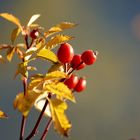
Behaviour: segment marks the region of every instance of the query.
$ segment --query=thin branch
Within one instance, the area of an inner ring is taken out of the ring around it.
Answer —
[[[26,122],[26,117],[24,116],[22,116],[22,119],[20,132],[20,136],[19,140],[23,140],[25,128]],[[23,77],[23,84],[24,92],[24,96],[26,96],[27,92],[27,78],[25,77]]]
[[[52,123],[52,118],[50,118],[49,122],[48,122],[46,127],[42,135],[40,140],[45,140],[49,130]]]
[[[29,135],[25,140],[29,140],[33,137],[34,137],[37,132],[37,130],[42,119],[45,111],[48,104],[48,99],[46,99],[46,101],[41,112],[37,121],[32,131]],[[48,96],[49,98],[49,95]]]

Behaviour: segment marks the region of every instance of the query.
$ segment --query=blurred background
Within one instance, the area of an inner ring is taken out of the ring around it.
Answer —
[[[87,76],[87,89],[83,92],[77,95],[76,94],[77,103],[75,104],[70,103],[67,113],[73,125],[69,140],[129,140],[131,137],[140,140],[140,79],[140,4],[140,0],[58,0],[42,0],[38,1],[32,0],[0,0],[0,13],[5,12],[11,13],[19,18],[23,24],[27,23],[30,17],[34,14],[40,13],[41,15],[37,22],[47,29],[52,26],[62,21],[74,22],[80,24],[75,28],[65,33],[76,37],[70,42],[73,46],[76,53],[81,53],[85,50],[89,49],[98,50],[99,53],[97,62],[93,66],[87,67],[83,70],[80,71],[79,76]],[[0,140],[17,140],[19,136],[21,117],[18,111],[13,110],[13,100],[18,92],[22,91],[22,85],[19,77],[13,80],[18,61],[15,56],[11,63],[4,64],[0,64],[0,108],[8,114],[9,119],[4,120],[0,120]],[[1,18],[0,19],[0,44],[5,43],[10,43],[10,34],[15,25]],[[26,134],[27,135],[33,127],[33,125],[37,118],[39,113],[35,110],[32,110],[27,123]],[[47,138],[49,140],[58,139],[56,140],[66,139],[55,133],[55,132],[52,126]],[[39,129],[40,132],[42,132],[47,122],[45,118]],[[38,66],[42,66],[42,70],[46,69],[49,65],[39,62]],[[40,135],[37,136],[34,140],[38,140]]]

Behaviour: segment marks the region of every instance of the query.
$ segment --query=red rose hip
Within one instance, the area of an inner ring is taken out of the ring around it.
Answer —
[[[78,55],[74,55],[72,60],[71,63],[71,67],[74,69],[79,70],[85,67],[85,63],[82,61],[81,56],[79,53]]]
[[[77,84],[79,80],[78,77],[78,76],[72,74],[69,79],[68,79],[63,83],[66,85],[67,85],[69,89],[73,89]]]
[[[91,50],[86,50],[86,51],[82,53],[81,58],[83,62],[87,65],[89,65],[93,64],[96,60],[96,53]]]
[[[69,63],[72,59],[74,55],[74,51],[72,46],[70,44],[66,43],[63,44],[62,43],[59,49],[58,48],[57,56],[60,62],[64,64],[67,63]]]
[[[35,30],[35,29],[30,32],[30,36],[32,39],[36,39],[39,35],[39,33],[37,29]]]
[[[74,91],[80,92],[84,90],[86,87],[86,80],[84,78],[80,78],[77,84],[74,89]]]

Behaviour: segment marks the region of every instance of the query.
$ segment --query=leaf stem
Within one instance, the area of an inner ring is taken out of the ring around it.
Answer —
[[[29,140],[33,137],[34,137],[37,132],[37,130],[42,119],[46,108],[48,104],[48,99],[46,99],[46,101],[41,112],[37,121],[32,131],[25,140]],[[48,97],[50,96],[49,94]]]
[[[52,123],[52,118],[50,118],[49,122],[48,122],[46,127],[42,135],[40,140],[45,140],[46,137],[48,133],[50,127]]]

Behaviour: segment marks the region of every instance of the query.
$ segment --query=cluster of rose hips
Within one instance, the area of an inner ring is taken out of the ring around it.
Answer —
[[[91,50],[87,50],[85,51],[81,54],[74,54],[74,50],[72,46],[70,44],[66,43],[62,44],[61,43],[60,47],[57,52],[57,56],[60,62],[63,64],[68,66],[68,70],[71,70],[66,73],[69,75],[70,75],[70,77],[64,81],[65,85],[67,85],[69,89],[73,89],[73,91],[80,92],[84,90],[86,86],[86,82],[85,78],[81,77],[82,78],[77,78],[79,77],[71,73],[75,70],[79,70],[82,69],[87,65],[92,65],[96,60],[97,56],[97,52],[95,52]]]

